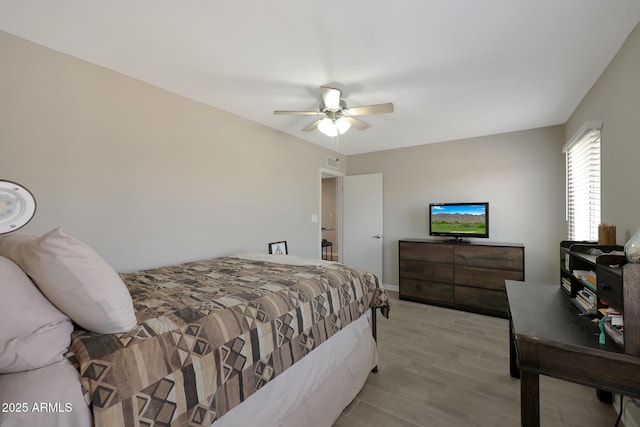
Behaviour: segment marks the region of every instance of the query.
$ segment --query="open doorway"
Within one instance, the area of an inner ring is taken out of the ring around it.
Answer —
[[[335,261],[339,260],[339,243],[337,238],[338,234],[337,211],[337,177],[322,178],[322,210],[321,219],[322,245],[322,259],[326,260]]]
[[[338,171],[330,171],[322,169],[321,172],[321,213],[320,217],[321,251],[321,258],[326,260],[337,261],[341,261],[340,250],[342,234],[341,226],[342,222],[341,215],[341,177],[344,175]]]

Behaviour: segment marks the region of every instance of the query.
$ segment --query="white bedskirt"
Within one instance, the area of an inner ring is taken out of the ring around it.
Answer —
[[[378,363],[376,344],[372,337],[370,312],[353,322],[263,387],[238,406],[213,423],[213,427],[245,427],[249,426],[280,427],[330,427],[362,388],[370,372]]]

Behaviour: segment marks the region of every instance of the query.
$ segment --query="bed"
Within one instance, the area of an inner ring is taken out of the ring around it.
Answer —
[[[330,426],[362,387],[369,373],[378,364],[375,339],[375,309],[388,316],[389,298],[374,275],[338,263],[287,256],[247,253],[118,275],[128,290],[135,313],[135,325],[129,331],[114,333],[97,332],[75,325],[65,356],[36,369],[3,373],[0,377],[0,401],[27,402],[26,411],[0,413],[0,426],[18,425],[29,418],[29,425],[128,426],[269,426]],[[25,260],[5,247],[0,239],[0,256],[11,258],[26,272]],[[51,403],[44,411],[33,411],[33,405]],[[29,277],[38,285],[38,273],[30,272]],[[65,385],[57,390],[56,380]]]

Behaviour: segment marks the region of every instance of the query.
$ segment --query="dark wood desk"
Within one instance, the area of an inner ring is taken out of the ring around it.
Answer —
[[[509,305],[510,339],[510,372],[512,377],[521,379],[521,425],[528,427],[540,427],[539,402],[539,375],[541,374],[607,391],[640,398],[640,357],[626,354],[608,336],[605,345],[599,345],[599,327],[587,317],[581,316],[559,285],[539,284],[507,280],[506,287]]]

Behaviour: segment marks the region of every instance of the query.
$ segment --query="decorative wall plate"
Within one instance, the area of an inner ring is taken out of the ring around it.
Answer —
[[[0,180],[0,234],[8,233],[17,230],[27,224],[35,214],[36,206],[35,198],[25,187],[13,182],[4,180]]]

